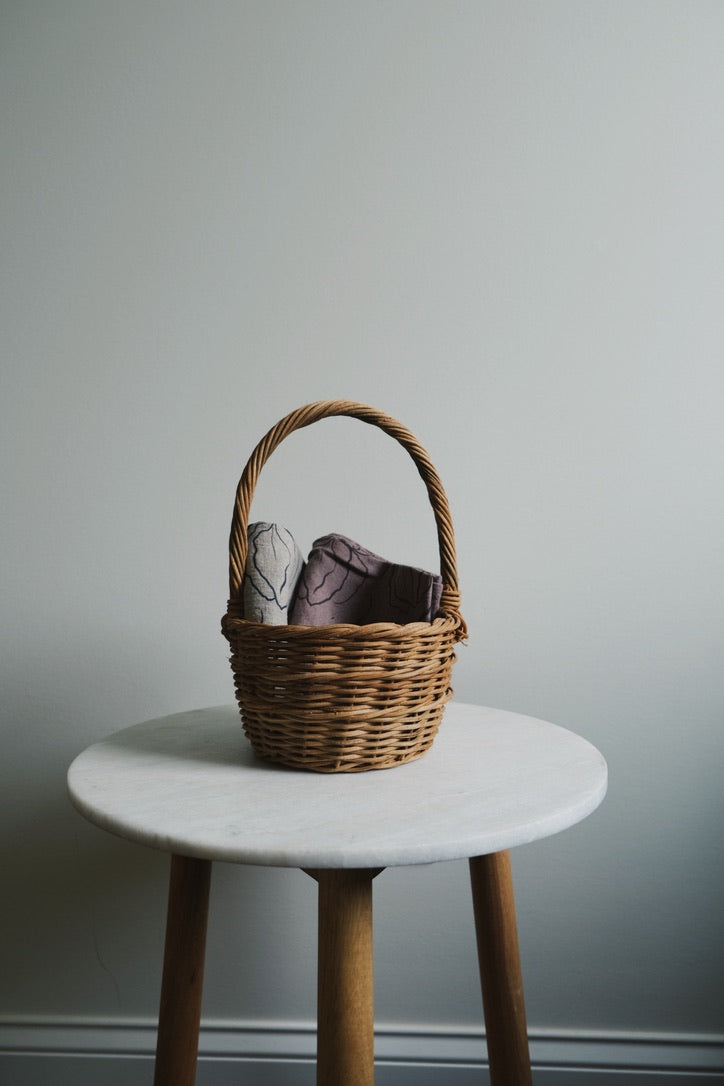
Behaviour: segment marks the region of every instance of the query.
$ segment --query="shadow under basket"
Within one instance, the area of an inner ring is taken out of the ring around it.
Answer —
[[[243,727],[257,756],[280,764],[323,773],[363,771],[393,767],[420,757],[431,747],[452,692],[450,683],[456,643],[468,635],[459,608],[454,536],[447,497],[427,453],[411,432],[394,419],[366,405],[348,401],[322,401],[295,410],[274,426],[256,447],[244,469],[237,490],[229,544],[230,601],[221,628],[231,647],[231,665]],[[250,506],[262,466],[287,435],[324,418],[342,414],[379,427],[406,448],[425,484],[436,521],[443,586],[440,610],[432,622],[352,624],[316,626],[267,625],[243,619],[242,591]]]

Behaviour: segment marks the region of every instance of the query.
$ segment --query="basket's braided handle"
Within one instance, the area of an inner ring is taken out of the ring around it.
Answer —
[[[262,467],[281,442],[292,432],[327,417],[348,416],[378,427],[396,440],[407,450],[425,484],[436,522],[440,557],[440,569],[443,586],[441,612],[459,617],[463,631],[464,622],[459,614],[459,594],[453,526],[447,498],[441,481],[425,449],[411,432],[397,420],[365,404],[344,400],[314,402],[293,411],[270,429],[253,451],[245,467],[237,488],[229,544],[229,588],[231,601],[240,597],[247,552],[247,531],[251,503]]]

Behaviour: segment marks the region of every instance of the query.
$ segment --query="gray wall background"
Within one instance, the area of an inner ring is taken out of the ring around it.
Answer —
[[[266,428],[299,403],[335,395],[366,400],[400,417],[424,440],[447,486],[456,522],[464,609],[472,634],[456,668],[457,697],[549,718],[591,739],[609,759],[611,782],[606,805],[583,825],[514,855],[529,1015],[532,1029],[696,1036],[722,1033],[722,554],[724,151],[724,8],[717,2],[256,3],[65,2],[4,2],[0,8],[0,109],[2,113],[2,673],[2,951],[0,1015],[4,1020],[149,1021],[157,1011],[168,859],[110,837],[83,822],[65,799],[65,768],[83,746],[139,719],[234,699],[219,621],[226,604],[226,545],[234,489],[245,457]],[[386,437],[354,422],[330,421],[294,437],[267,466],[254,515],[289,523],[305,546],[320,532],[337,528],[402,561],[436,565],[432,519],[412,464]],[[214,883],[204,1010],[210,1019],[247,1023],[307,1021],[314,1016],[315,887],[301,873],[217,867]],[[388,872],[376,882],[377,1019],[465,1027],[480,1021],[466,866],[455,864]]]

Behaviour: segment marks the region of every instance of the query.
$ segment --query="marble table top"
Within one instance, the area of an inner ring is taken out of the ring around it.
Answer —
[[[391,769],[354,774],[322,775],[276,766],[255,757],[246,738],[235,706],[198,709],[135,725],[89,747],[75,759],[68,772],[68,791],[73,804],[89,821],[124,838],[162,850],[196,857],[259,865],[317,868],[372,868],[459,859],[503,850],[557,833],[583,819],[601,803],[607,788],[607,767],[602,755],[584,739],[555,725],[511,712],[452,702],[448,706],[434,746],[419,760]]]

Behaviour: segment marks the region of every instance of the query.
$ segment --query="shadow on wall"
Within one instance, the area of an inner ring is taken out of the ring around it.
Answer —
[[[4,685],[5,752],[0,773],[4,812],[0,834],[0,860],[3,872],[3,926],[7,936],[0,976],[0,1016],[156,1016],[162,964],[169,862],[169,855],[122,840],[90,824],[73,808],[66,791],[67,768],[82,749],[125,725],[177,710],[151,687],[149,671],[128,665],[143,654],[144,646],[113,646],[99,638],[85,646],[65,647],[66,655],[80,662],[71,669],[56,654],[41,668],[35,659],[11,662],[12,680]],[[283,989],[290,989],[289,969],[295,973],[291,986],[299,1015],[314,1016],[314,895],[306,892],[306,876],[299,875],[300,883],[276,883],[290,873],[217,864],[212,883],[204,1008],[212,1015],[232,1003],[246,1016],[274,1012],[275,986],[268,981],[275,972]]]
[[[4,930],[9,934],[0,977],[0,1014],[115,1013],[125,1008],[124,975],[136,962],[161,961],[165,900],[165,858],[115,839],[88,825],[73,808],[66,793],[67,768],[82,748],[113,729],[113,721],[144,699],[144,675],[134,676],[128,666],[129,652],[112,649],[106,637],[84,641],[66,636],[54,652],[40,632],[37,655],[5,660],[8,672],[3,688],[5,755],[1,772],[4,814],[0,839],[0,860],[4,874]]]
[[[0,979],[0,1015],[109,1014],[129,1009],[125,1001],[126,975],[136,961],[161,960],[165,875],[164,858],[115,839],[88,825],[71,806],[65,786],[68,766],[81,748],[100,736],[98,722],[104,715],[94,717],[94,696],[106,677],[114,684],[108,669],[97,668],[101,652],[90,647],[90,652],[74,654],[81,664],[73,668],[63,665],[59,655],[50,655],[41,667],[36,659],[12,663],[12,681],[4,685],[6,753],[1,772],[4,813],[0,838],[0,861],[4,873],[3,926],[7,936]]]

